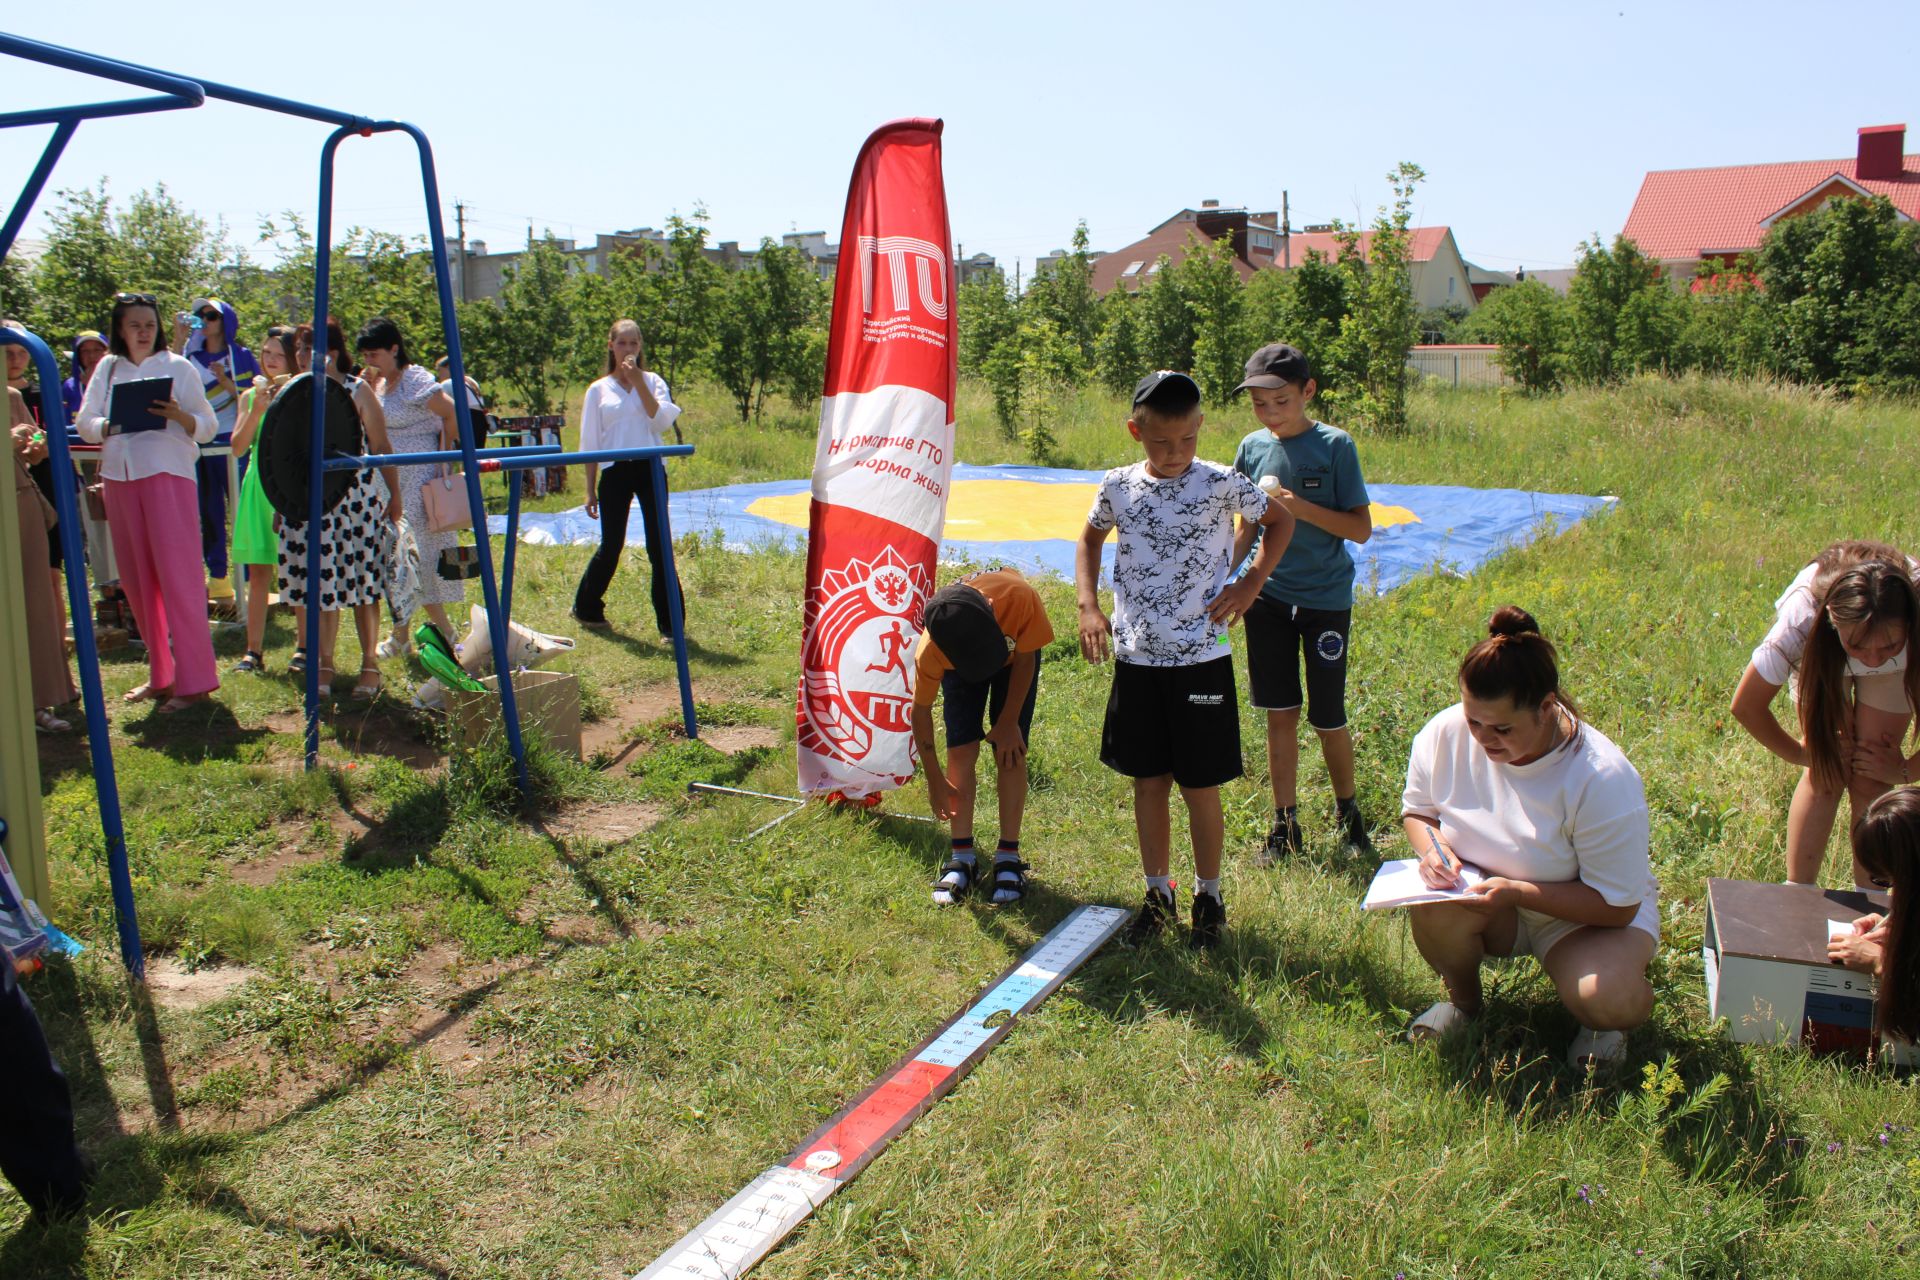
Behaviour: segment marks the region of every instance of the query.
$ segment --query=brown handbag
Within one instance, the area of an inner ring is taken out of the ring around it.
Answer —
[[[473,524],[468,492],[463,476],[453,474],[449,467],[441,466],[436,474],[423,483],[421,491],[429,532],[444,533],[470,528]]]

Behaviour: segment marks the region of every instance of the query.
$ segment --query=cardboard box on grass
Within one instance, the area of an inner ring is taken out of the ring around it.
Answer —
[[[1832,963],[1826,956],[1830,921],[1848,923],[1869,912],[1886,912],[1889,902],[1884,894],[1713,878],[1708,881],[1703,957],[1711,1015],[1727,1019],[1730,1038],[1738,1042],[1801,1042],[1813,1051],[1863,1056],[1873,1047],[1874,977]]]
[[[513,686],[524,740],[540,734],[557,751],[570,755],[575,761],[582,758],[581,716],[577,679],[570,673],[524,669],[513,672]],[[446,695],[447,711],[462,741],[473,746],[500,725],[501,709],[497,676],[482,678],[485,693],[448,688]]]

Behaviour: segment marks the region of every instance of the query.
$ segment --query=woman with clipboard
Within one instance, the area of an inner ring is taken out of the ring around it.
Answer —
[[[218,426],[195,365],[162,344],[160,311],[151,293],[115,294],[109,328],[109,353],[88,384],[75,427],[84,441],[102,444],[101,470],[110,533],[123,587],[148,650],[149,680],[124,696],[129,703],[158,700],[160,713],[171,714],[206,698],[219,684],[208,625],[206,583],[201,559],[196,468],[199,444],[212,441]]]

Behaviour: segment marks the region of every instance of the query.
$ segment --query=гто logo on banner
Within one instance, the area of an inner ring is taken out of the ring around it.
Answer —
[[[916,297],[923,311],[935,322],[944,322],[948,314],[947,284],[948,275],[945,251],[939,246],[913,236],[857,236],[863,310],[863,337],[872,343],[912,337],[945,348],[946,330],[914,323],[911,315]],[[885,319],[873,319],[879,259],[884,259],[893,314]]]
[[[819,610],[802,663],[806,688],[799,734],[801,748],[852,762],[863,762],[875,748],[876,736],[911,733],[912,647],[917,635],[917,620],[932,586],[929,572],[921,565],[912,565],[887,546],[870,561],[856,560],[823,576],[818,592]],[[912,768],[910,755],[899,762],[876,760],[875,766],[891,772],[898,763]]]

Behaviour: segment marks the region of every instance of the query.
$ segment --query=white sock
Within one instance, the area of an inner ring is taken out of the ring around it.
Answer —
[[[935,905],[951,905],[956,901],[955,892],[964,880],[971,880],[977,873],[977,858],[973,850],[954,850],[952,856],[968,865],[968,872],[951,871],[944,873],[932,892]]]
[[[1172,898],[1172,882],[1170,876],[1145,876],[1148,889],[1157,891],[1168,898]]]
[[[1201,878],[1197,877],[1195,881],[1195,892],[1213,897],[1217,901],[1221,901],[1220,882],[1219,877],[1211,878]]]
[[[994,888],[991,897],[992,902],[1003,905],[1018,900],[1018,894],[1010,888]],[[1003,864],[1012,864],[1017,866],[1020,862],[1019,854],[1008,851],[998,851],[994,860],[995,872]]]

